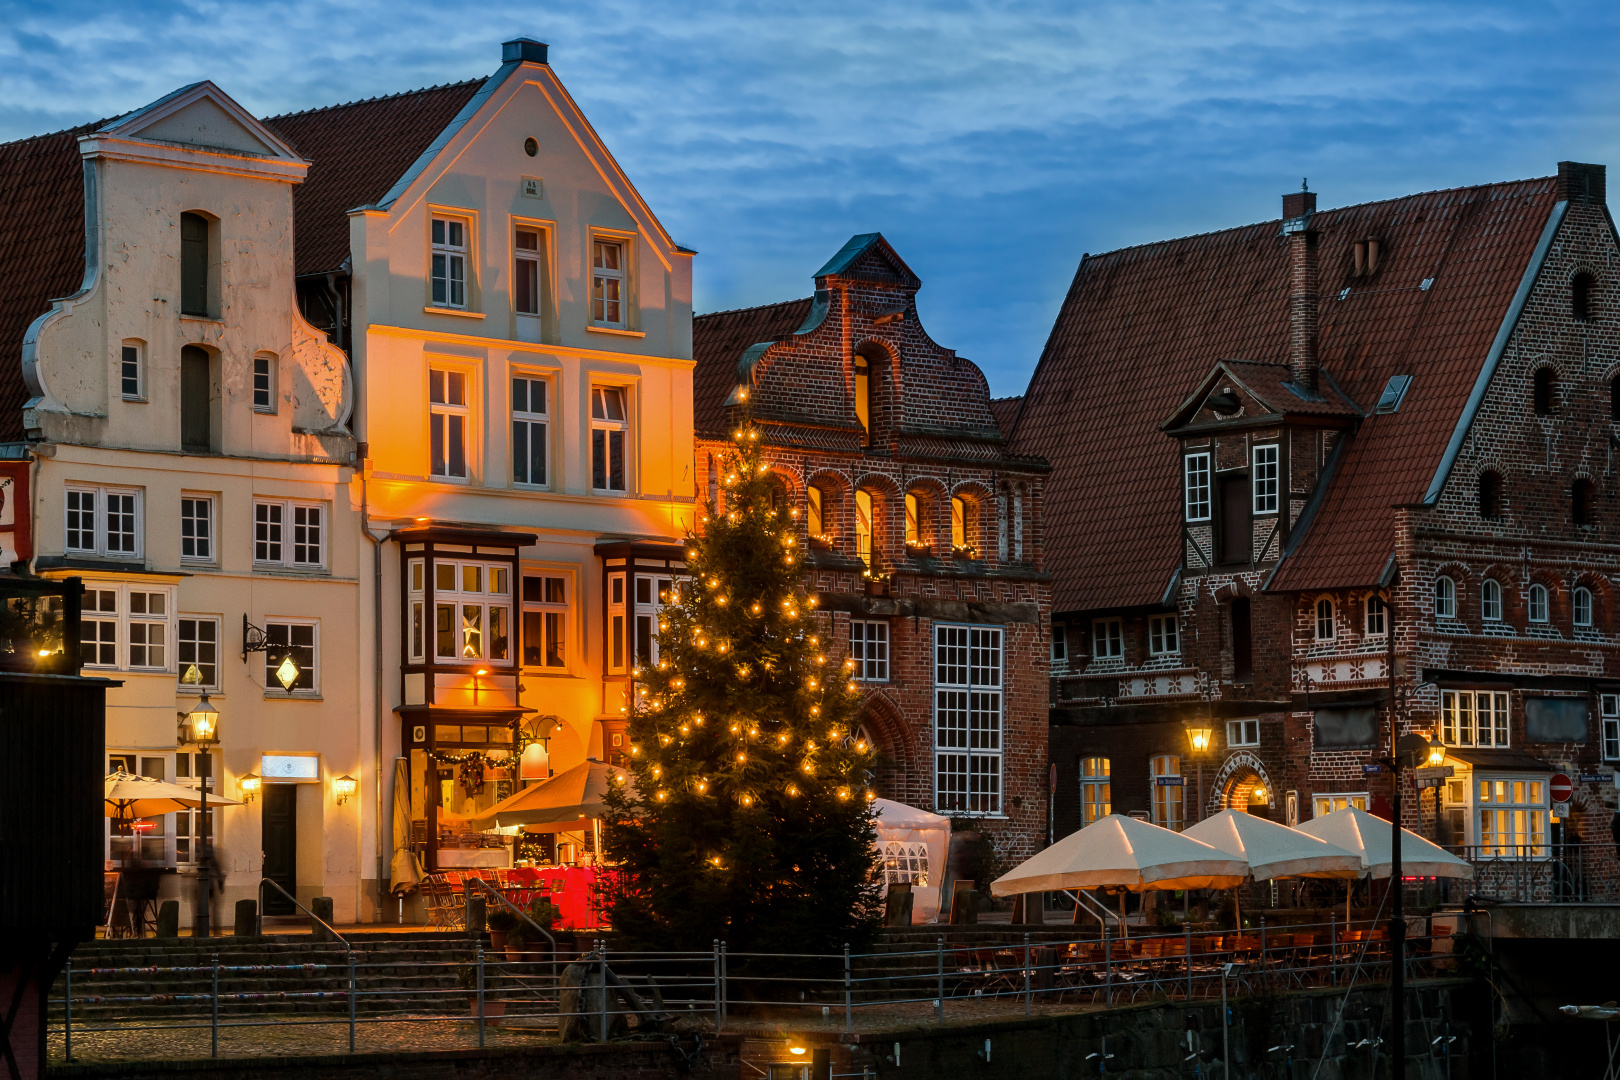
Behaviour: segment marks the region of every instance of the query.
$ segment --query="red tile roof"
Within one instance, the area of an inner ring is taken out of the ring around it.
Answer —
[[[106,120],[73,129],[0,145],[0,264],[6,267],[7,286],[0,290],[0,441],[18,441],[23,437],[22,408],[29,396],[22,379],[20,359],[24,335],[32,322],[50,309],[50,301],[76,292],[83,281],[85,232],[82,167],[76,136],[104,126]]]
[[[992,414],[1004,438],[1009,440],[1016,424],[1023,399],[1022,395],[993,399],[989,403]]]
[[[1054,611],[1066,612],[1156,604],[1179,563],[1180,506],[1175,442],[1157,429],[1219,359],[1277,366],[1288,359],[1288,257],[1275,220],[1270,222],[1086,257],[1077,272],[1025,397],[1013,443],[1014,452],[1045,455],[1055,469],[1045,491],[1047,564],[1054,572]],[[1555,204],[1555,182],[1546,178],[1434,192],[1316,213],[1311,226],[1319,232],[1319,342],[1324,369],[1363,412],[1370,411],[1391,374],[1415,376],[1398,413],[1368,417],[1350,443],[1306,535],[1272,580],[1272,588],[1304,590],[1375,582],[1393,546],[1394,506],[1422,499]],[[1379,269],[1372,278],[1352,278],[1352,243],[1371,235],[1381,241]]]
[[[750,345],[784,340],[803,324],[811,309],[812,297],[756,307],[716,312],[698,316],[693,319],[694,391],[694,426],[698,435],[725,435],[724,402],[739,383],[737,362]]]
[[[264,119],[264,123],[294,146],[311,164],[306,180],[294,189],[295,273],[301,275],[337,271],[350,253],[349,210],[379,201],[486,81],[478,79]]]

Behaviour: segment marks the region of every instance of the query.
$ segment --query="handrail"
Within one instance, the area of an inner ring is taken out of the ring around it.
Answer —
[[[558,961],[558,949],[556,940],[550,932],[541,926],[524,911],[518,907],[482,878],[469,878],[464,881],[466,885],[476,884],[512,912],[546,937],[551,946],[551,957],[552,977],[556,978],[556,969]]]
[[[326,929],[335,939],[344,944],[352,953],[353,945],[333,927],[299,902],[278,883],[267,877],[262,877],[258,889],[258,909],[256,913],[256,929],[259,935],[263,936],[264,900],[264,885],[272,886],[299,909]]]
[[[1098,918],[1101,925],[1106,925],[1107,919],[1112,918],[1122,928],[1124,924],[1118,914],[1099,902],[1085,890],[1061,890],[1067,895],[1074,899],[1077,905],[1086,909],[1091,916]]]

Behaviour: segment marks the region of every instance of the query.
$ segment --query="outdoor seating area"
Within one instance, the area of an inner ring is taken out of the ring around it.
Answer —
[[[468,894],[488,896],[490,888],[520,910],[526,910],[537,898],[545,898],[560,911],[555,927],[564,930],[597,929],[603,925],[597,887],[598,873],[596,867],[516,867],[510,869],[494,868],[440,872],[424,876],[420,885],[430,926],[448,929],[465,929]],[[484,886],[473,885],[473,881],[482,881]]]

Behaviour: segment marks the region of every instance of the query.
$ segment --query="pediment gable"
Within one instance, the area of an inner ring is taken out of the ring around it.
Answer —
[[[920,279],[899,256],[879,232],[853,236],[836,255],[814,275],[816,279],[833,276],[894,285],[914,291],[922,286]]]
[[[205,151],[234,153],[293,162],[303,161],[293,148],[211,82],[206,81],[182,88],[142,108],[111,121],[94,133],[97,137],[184,147]]]

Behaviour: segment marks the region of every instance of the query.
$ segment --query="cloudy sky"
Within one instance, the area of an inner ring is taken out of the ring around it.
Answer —
[[[1595,3],[1247,2],[893,3],[877,0],[676,5],[623,0],[431,3],[414,0],[330,0],[319,3],[154,0],[144,4],[0,0],[0,140],[21,137],[123,112],[187,82],[209,77],[261,116],[489,74],[499,63],[499,41],[522,33],[551,43],[551,62],[673,235],[697,250],[697,308],[703,312],[809,295],[809,275],[853,233],[882,230],[923,280],[921,318],[936,340],[979,362],[998,395],[1022,391],[1081,254],[1277,216],[1279,195],[1307,175],[1325,207],[1462,184],[1547,174],[1559,158],[1616,163],[1620,5]]]

